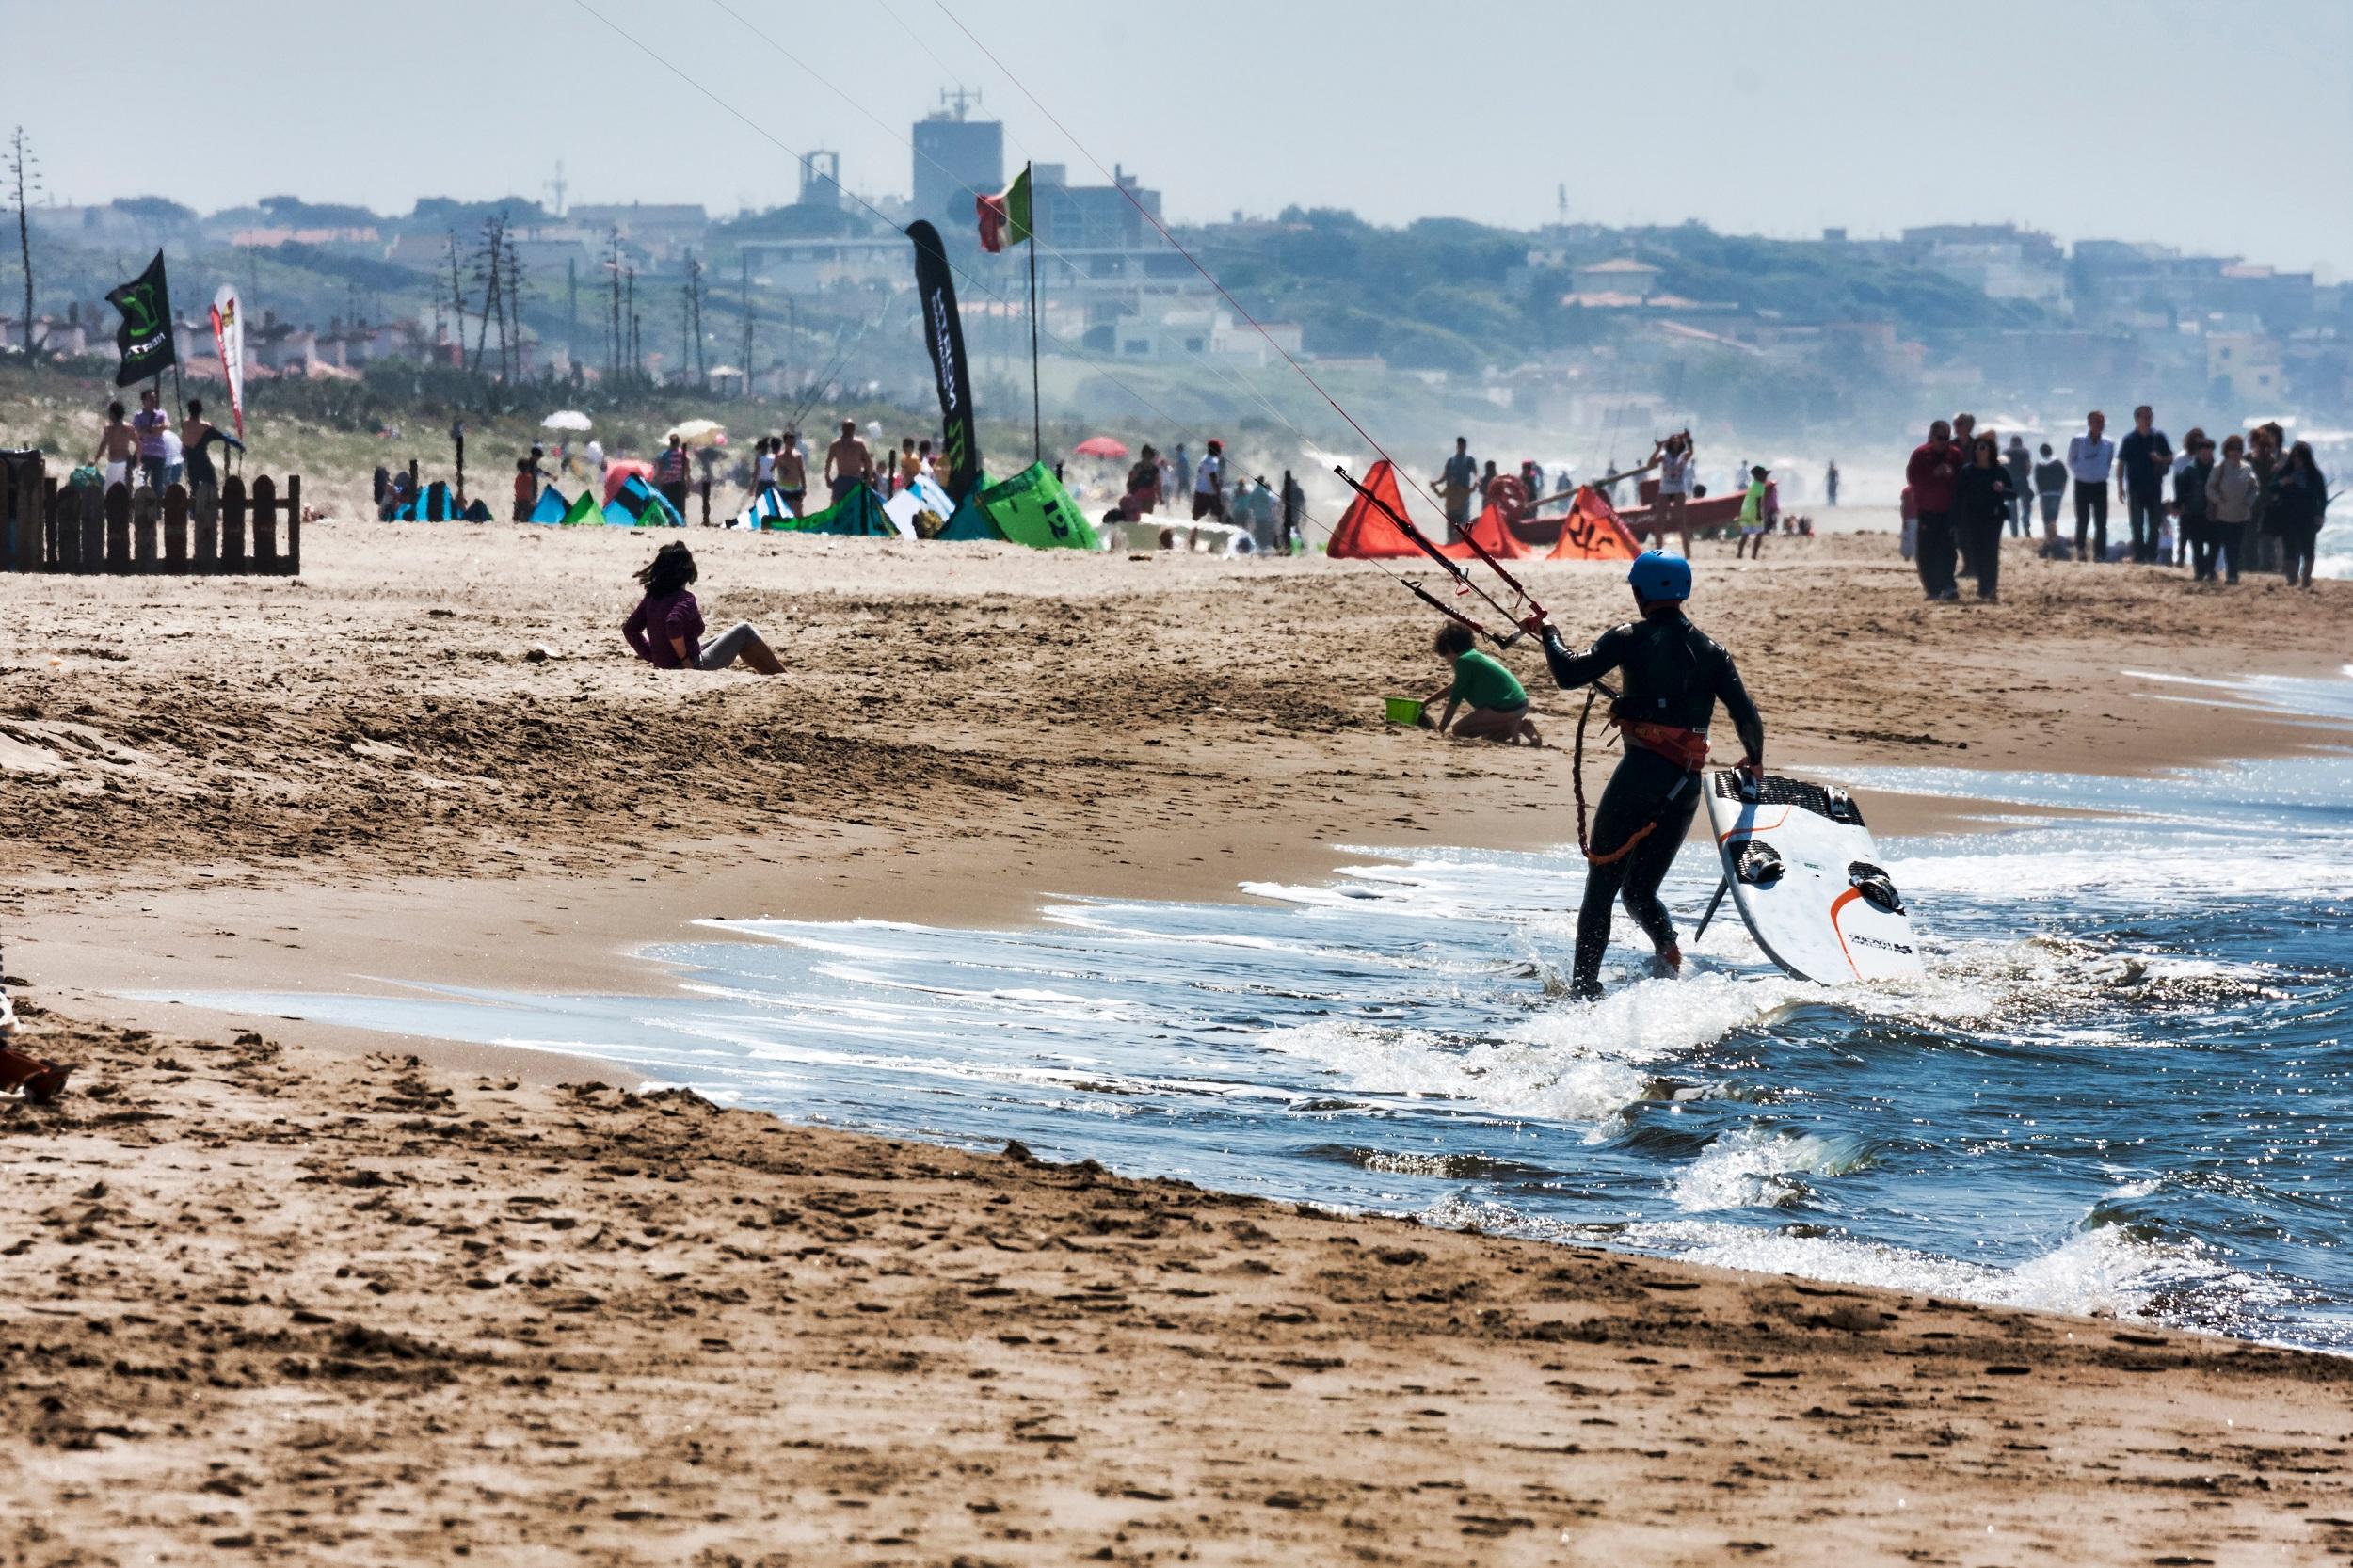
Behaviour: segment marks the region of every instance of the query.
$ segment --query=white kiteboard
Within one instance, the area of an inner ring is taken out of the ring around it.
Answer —
[[[1705,806],[1726,881],[1739,913],[1766,956],[1796,978],[1830,984],[1918,977],[1924,970],[1906,907],[1884,869],[1858,808],[1843,790],[1769,775],[1753,787],[1736,770],[1719,770],[1708,776]]]

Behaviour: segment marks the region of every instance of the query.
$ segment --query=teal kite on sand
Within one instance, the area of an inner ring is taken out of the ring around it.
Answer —
[[[831,506],[799,519],[774,525],[797,532],[858,536],[899,537],[897,529],[885,513],[880,497],[871,486],[860,484]]]
[[[549,525],[560,525],[568,514],[570,506],[552,485],[543,488],[534,507],[528,515],[527,520],[534,523]]]
[[[683,527],[683,520],[666,499],[646,483],[641,475],[631,474],[602,508],[603,520],[608,526],[630,527]]]

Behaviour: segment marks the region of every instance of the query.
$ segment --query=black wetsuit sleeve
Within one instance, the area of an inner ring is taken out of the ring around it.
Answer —
[[[1592,648],[1582,654],[1571,653],[1555,627],[1545,627],[1543,646],[1546,661],[1557,685],[1563,689],[1581,687],[1620,667],[1625,657],[1628,637],[1624,628],[1611,629],[1595,641]]]
[[[1746,689],[1734,661],[1727,653],[1723,659],[1716,685],[1716,695],[1731,718],[1747,758],[1763,764],[1765,733],[1761,714]]]

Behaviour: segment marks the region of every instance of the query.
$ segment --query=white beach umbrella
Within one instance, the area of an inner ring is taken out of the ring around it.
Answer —
[[[552,414],[542,421],[542,428],[550,430],[582,432],[589,431],[593,424],[589,415],[578,410],[561,410]]]

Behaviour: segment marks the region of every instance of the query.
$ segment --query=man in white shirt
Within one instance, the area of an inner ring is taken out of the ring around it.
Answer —
[[[2105,414],[2095,409],[2087,416],[2087,432],[2070,439],[2066,459],[2073,485],[2075,521],[2075,551],[2077,562],[2106,559],[2107,485],[2115,464],[2115,443],[2105,437]],[[2097,553],[2087,553],[2088,536]]]
[[[600,443],[593,436],[586,444],[584,456],[600,486],[605,477],[607,470],[607,458]]]
[[[1225,505],[1222,484],[1222,442],[1212,439],[1207,444],[1205,453],[1194,470],[1191,520],[1198,521],[1206,516],[1221,522],[1225,521]]]

